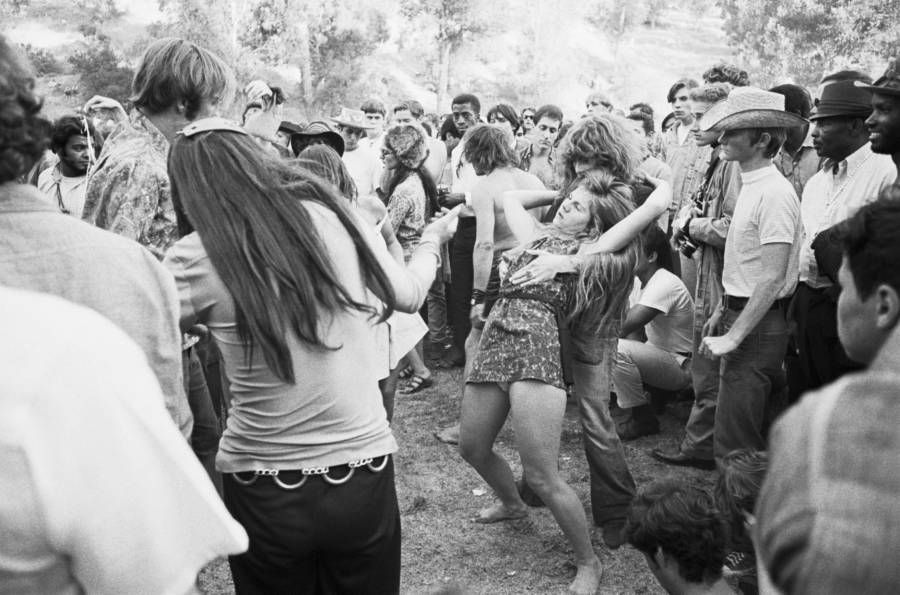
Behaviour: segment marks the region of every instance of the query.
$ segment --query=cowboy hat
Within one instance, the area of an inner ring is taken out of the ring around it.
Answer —
[[[319,121],[314,121],[301,128],[299,132],[292,136],[292,147],[298,155],[306,145],[314,144],[318,140],[334,149],[339,155],[343,155],[345,147],[344,138],[325,122]]]
[[[871,86],[858,81],[854,84],[859,88],[864,89],[874,93],[892,96],[900,96],[900,60],[893,58],[889,62],[888,66],[882,77],[877,80]]]
[[[804,125],[808,122],[801,117],[784,110],[784,96],[779,94],[752,87],[737,87],[731,91],[728,97],[716,103],[704,114],[699,123],[700,131],[745,129],[752,128],[790,128]]]
[[[364,130],[369,130],[375,127],[368,123],[365,113],[361,110],[356,110],[342,107],[339,116],[331,117],[330,120],[342,126]]]

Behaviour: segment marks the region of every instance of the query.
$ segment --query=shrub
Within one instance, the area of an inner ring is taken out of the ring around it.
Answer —
[[[122,65],[120,59],[112,48],[107,37],[101,35],[88,39],[84,48],[75,52],[69,59],[74,71],[80,78],[79,86],[82,94],[86,98],[95,95],[103,95],[118,100],[124,104],[130,94],[131,88],[131,82],[134,74],[132,68]]]

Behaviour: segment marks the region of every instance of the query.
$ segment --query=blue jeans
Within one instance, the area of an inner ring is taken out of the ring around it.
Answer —
[[[736,349],[721,358],[718,406],[716,410],[714,436],[714,454],[718,463],[729,452],[740,449],[767,450],[766,427],[786,399],[787,382],[783,364],[789,335],[785,312],[780,307],[768,311],[759,323]],[[741,312],[726,310],[722,320],[723,332],[728,332]]]
[[[600,525],[613,520],[624,519],[635,494],[635,484],[624,457],[624,452],[609,410],[610,389],[613,366],[617,351],[617,339],[597,337],[587,333],[578,333],[574,326],[572,336],[572,373],[574,382],[573,393],[578,403],[582,426],[585,452],[590,472],[591,508],[594,524]]]

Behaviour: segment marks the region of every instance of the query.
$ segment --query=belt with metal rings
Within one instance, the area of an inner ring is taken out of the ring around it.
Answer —
[[[364,466],[374,473],[382,471],[387,465],[390,455],[382,455],[380,463],[374,463],[373,457],[350,462],[346,464],[348,471],[343,477],[334,478],[329,475],[331,467],[319,467],[303,468],[299,470],[302,477],[298,482],[292,483],[285,482],[279,474],[286,472],[295,474],[298,470],[257,469],[249,479],[244,479],[237,473],[230,473],[234,480],[239,484],[245,486],[253,485],[261,477],[271,477],[274,483],[283,489],[288,490],[298,489],[304,485],[310,476],[321,476],[323,480],[332,485],[342,485],[351,479],[357,469]]]

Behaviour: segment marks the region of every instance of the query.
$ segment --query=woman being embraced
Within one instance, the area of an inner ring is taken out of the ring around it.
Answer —
[[[181,299],[181,322],[183,329],[199,322],[208,326],[221,351],[233,398],[217,457],[217,468],[223,472],[225,505],[251,536],[249,552],[229,559],[237,593],[330,592],[398,592],[400,568],[400,526],[391,455],[397,449],[378,390],[379,355],[373,326],[396,309],[414,313],[421,305],[434,275],[441,243],[449,238],[451,216],[426,227],[406,267],[396,262],[331,186],[291,161],[270,158],[240,127],[215,117],[190,124],[173,142],[167,164],[181,232],[189,232],[168,252],[165,263],[174,274]]]
[[[500,501],[481,511],[475,521],[486,523],[518,518],[528,514],[508,465],[493,449],[494,441],[510,412],[523,465],[529,484],[550,509],[576,553],[577,575],[569,588],[572,593],[595,593],[603,570],[591,546],[586,517],[578,496],[560,475],[557,464],[560,436],[566,401],[565,376],[567,363],[560,348],[568,342],[559,337],[570,319],[578,319],[579,324],[590,324],[607,336],[615,337],[627,306],[637,255],[634,238],[661,213],[672,191],[662,183],[645,205],[634,211],[630,186],[604,173],[584,173],[560,207],[551,225],[540,225],[527,212],[517,192],[505,193],[503,200],[507,221],[521,245],[504,255],[507,267],[501,274],[501,296],[487,320],[477,354],[467,380],[461,415],[460,453],[492,487]],[[562,274],[525,287],[510,284],[510,278],[533,259],[536,251],[579,259],[578,274]]]

